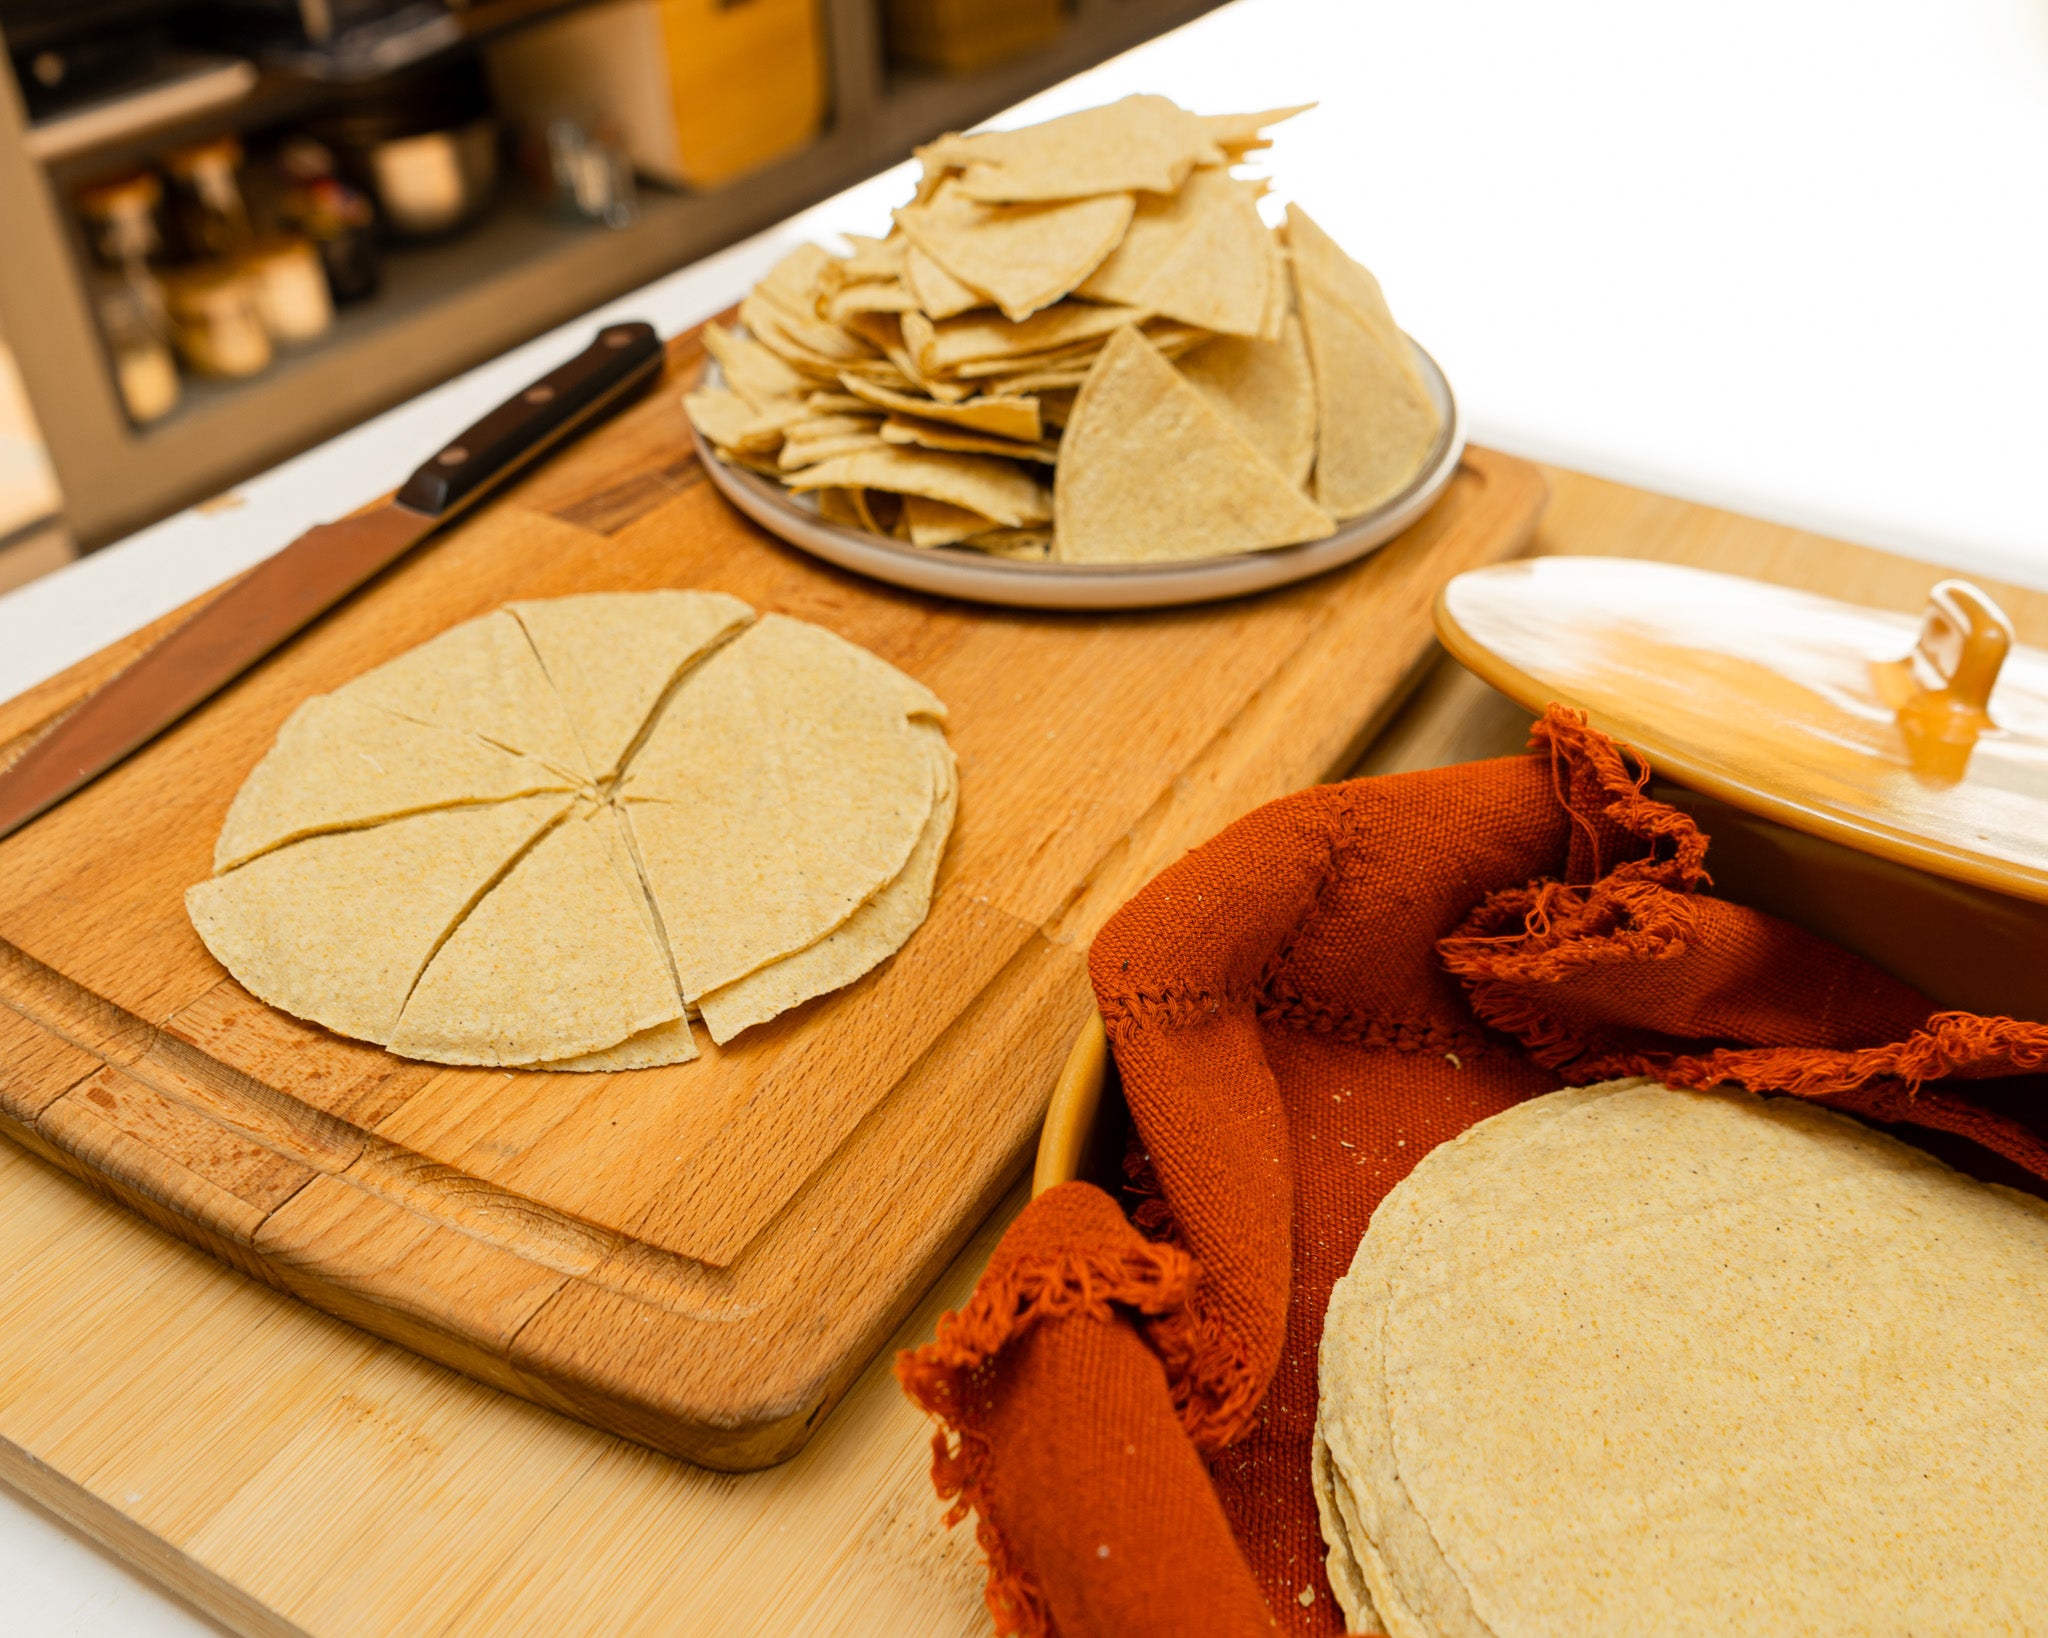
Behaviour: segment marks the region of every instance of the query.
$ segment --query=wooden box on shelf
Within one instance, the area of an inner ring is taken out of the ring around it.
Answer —
[[[1067,20],[1064,0],[886,0],[887,43],[892,56],[909,63],[954,74],[974,73],[1053,42]]]
[[[637,170],[658,181],[697,188],[713,187],[803,149],[821,130],[825,112],[825,55],[817,0],[608,0],[503,38],[488,50],[494,91],[502,111],[520,118],[600,109],[616,122]]]

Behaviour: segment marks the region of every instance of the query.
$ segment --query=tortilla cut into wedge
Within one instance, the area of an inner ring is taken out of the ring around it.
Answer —
[[[1227,151],[1240,152],[1264,144],[1264,132],[1271,127],[1314,109],[1318,104],[1312,103],[1248,113],[1196,116],[1211,139]]]
[[[997,458],[886,445],[880,449],[831,459],[787,478],[788,486],[797,491],[827,487],[856,487],[923,496],[975,511],[1001,524],[1015,526],[1048,521],[1052,514],[1051,500],[1044,486],[1023,466]]]
[[[930,814],[903,870],[841,925],[815,944],[706,995],[698,1002],[702,1019],[713,1040],[722,1046],[746,1029],[817,996],[849,985],[899,950],[927,917],[939,865],[955,817],[958,789],[953,754],[935,724],[919,722],[912,727],[927,742],[936,793]]]
[[[1220,165],[1226,157],[1201,120],[1160,95],[1136,94],[1109,105],[1084,110],[1022,129],[941,138],[919,151],[929,173],[935,166],[964,170],[960,186],[967,197],[991,203],[1074,199],[1118,192],[1172,193],[1180,188],[1196,165]]]
[[[672,698],[622,784],[626,813],[685,999],[694,1002],[833,932],[904,869],[937,799],[932,757],[915,719],[939,720],[945,709],[928,690],[868,652],[815,626],[770,614],[711,657]]]
[[[902,519],[899,528],[912,545],[923,549],[951,545],[994,528],[993,521],[982,514],[915,495],[904,496]]]
[[[1273,263],[1270,237],[1247,190],[1232,187],[1216,207],[1201,213],[1170,248],[1141,288],[1137,304],[1151,313],[1220,334],[1254,336],[1262,334],[1271,298]]]
[[[874,359],[878,352],[869,343],[834,324],[825,323],[809,311],[794,311],[770,298],[763,286],[742,300],[739,316],[752,335],[786,359],[812,357],[848,364]]]
[[[1418,387],[1423,381],[1412,363],[1404,338],[1377,280],[1365,267],[1347,254],[1299,206],[1288,206],[1286,234],[1297,278],[1314,280],[1329,294],[1344,304],[1390,342],[1390,351],[1414,374]]]
[[[714,322],[705,326],[702,337],[707,351],[719,365],[728,387],[749,403],[758,413],[781,400],[798,397],[804,392],[805,378],[769,349]]]
[[[1008,205],[977,202],[950,183],[941,186],[928,202],[898,208],[895,219],[914,244],[961,283],[987,293],[1007,318],[1020,322],[1072,292],[1113,251],[1130,222],[1135,203],[1128,192],[1043,204]]]
[[[807,468],[829,460],[889,447],[880,436],[878,422],[876,429],[858,433],[830,435],[815,439],[792,439],[786,442],[778,458],[778,468],[785,474]]]
[[[991,555],[1018,561],[1045,561],[1054,556],[1055,532],[1049,527],[1000,528],[969,538],[961,544]]]
[[[1171,195],[1140,195],[1130,226],[1117,248],[1079,288],[1078,293],[1092,300],[1144,307],[1146,290],[1187,235],[1212,215],[1227,215],[1239,208],[1249,208],[1256,217],[1257,186],[1220,169],[1208,168],[1195,171],[1183,188]]]
[[[933,321],[942,320],[991,305],[990,296],[960,281],[921,249],[912,244],[905,258],[903,280],[915,299],[917,307]]]
[[[430,1062],[481,1065],[527,1065],[596,1052],[684,1016],[664,954],[650,932],[643,896],[610,808],[584,803],[540,839],[462,920],[420,977],[388,1044],[395,1053]]]
[[[796,311],[807,311],[813,308],[821,282],[827,270],[837,259],[821,245],[808,241],[788,253],[761,279],[758,288]]]
[[[343,691],[306,700],[288,717],[272,746],[238,790],[217,839],[213,870],[222,873],[283,845],[321,833],[356,829],[414,813],[575,789],[575,781],[539,761],[510,753],[472,734],[402,718]]]
[[[647,592],[590,593],[507,605],[529,638],[547,676],[562,699],[591,768],[600,780],[616,773],[657,704],[684,670],[755,618],[753,608],[736,598],[717,592],[658,590]]]
[[[659,1067],[690,1062],[699,1056],[689,1020],[685,1017],[647,1029],[614,1046],[571,1057],[537,1063],[526,1067],[553,1072],[604,1073]]]
[[[477,735],[504,749],[540,760],[581,784],[595,777],[559,696],[551,685],[516,617],[501,609],[453,628],[344,685],[349,698],[418,721]]]
[[[971,397],[955,403],[934,402],[850,377],[845,384],[850,393],[882,409],[1018,442],[1037,443],[1044,436],[1037,402],[1028,397]]]
[[[186,894],[187,911],[203,943],[248,991],[272,1005],[356,1039],[388,1043],[419,973],[473,903],[540,833],[570,808],[572,798],[548,794],[480,806],[433,810],[367,828],[317,835],[261,855],[247,864],[194,886]]]
[[[1313,488],[1318,503],[1338,519],[1361,515],[1399,495],[1423,467],[1442,429],[1442,418],[1421,380],[1405,337],[1392,335],[1296,264],[1297,301],[1316,382],[1318,439]]]
[[[871,281],[846,286],[824,299],[820,315],[829,324],[845,326],[855,317],[866,314],[894,314],[917,309],[918,303],[913,293],[900,282]]]
[[[885,443],[955,452],[984,454],[1053,465],[1058,460],[1058,444],[1049,442],[1028,445],[963,430],[919,417],[896,417],[884,421],[879,434]]]
[[[862,515],[853,500],[854,491],[837,488],[827,488],[816,491],[820,516],[826,523],[845,528],[858,529],[866,527]]]
[[[1057,547],[1063,561],[1156,561],[1221,556],[1322,538],[1335,531],[1334,520],[1304,497],[1277,467],[1138,333],[1127,329],[1115,333],[1077,399],[1073,418],[1064,434],[1055,492]]]
[[[1017,323],[992,315],[971,315],[938,323],[931,343],[922,351],[918,362],[929,373],[948,373],[970,363],[1035,357],[1098,341],[1120,325],[1141,323],[1149,314],[1133,308],[1090,302],[1064,301]]]
[[[1193,350],[1178,363],[1181,373],[1298,488],[1306,485],[1315,461],[1317,438],[1317,400],[1315,379],[1299,322],[1291,317],[1286,320],[1280,341],[1272,342],[1232,336],[1221,337]]]
[[[736,392],[715,387],[699,389],[684,396],[683,405],[693,425],[718,449],[750,454],[769,454],[779,447],[789,408],[798,404],[796,399],[780,400],[765,414]]]

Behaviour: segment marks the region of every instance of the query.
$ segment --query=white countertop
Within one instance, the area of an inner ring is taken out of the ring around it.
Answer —
[[[1381,277],[1398,317],[1445,365],[1478,442],[2021,583],[2048,588],[2048,505],[2039,476],[2048,437],[2048,12],[2027,0],[1730,0],[1712,9],[1659,0],[1434,0],[1244,0],[1033,100],[1004,124],[1152,89],[1205,112],[1320,101],[1318,110],[1278,129],[1264,169]],[[561,329],[242,486],[237,507],[182,514],[0,600],[0,699],[27,687],[282,545],[302,529],[394,486],[448,435],[584,344],[601,318],[643,316],[670,333],[728,304],[793,242],[842,228],[879,233],[909,185],[899,170]],[[0,1490],[0,1629],[10,1634],[165,1634],[212,1631]]]

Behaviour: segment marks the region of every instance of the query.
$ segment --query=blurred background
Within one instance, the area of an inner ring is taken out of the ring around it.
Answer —
[[[971,124],[1215,5],[1216,0],[0,0],[0,592],[193,503],[602,302],[747,235],[906,157],[917,142]]]

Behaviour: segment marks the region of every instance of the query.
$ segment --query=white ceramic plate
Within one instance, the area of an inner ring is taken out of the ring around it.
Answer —
[[[1431,356],[1411,339],[1418,365],[1442,418],[1442,431],[1424,466],[1400,494],[1373,511],[1347,521],[1330,537],[1300,545],[1201,560],[1148,564],[1072,564],[1007,560],[966,548],[916,548],[893,539],[824,522],[811,495],[794,494],[769,478],[722,462],[700,433],[694,433],[698,454],[714,484],[731,502],[761,526],[791,544],[849,570],[918,591],[982,602],[1034,608],[1085,610],[1149,608],[1219,600],[1284,586],[1354,561],[1398,535],[1427,511],[1454,475],[1465,440],[1463,418],[1448,382]],[[707,364],[707,384],[719,380],[716,363]]]

